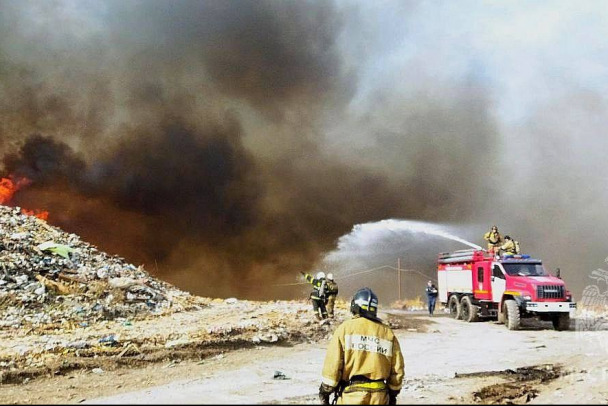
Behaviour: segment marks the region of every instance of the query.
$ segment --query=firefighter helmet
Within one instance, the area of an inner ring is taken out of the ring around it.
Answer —
[[[334,279],[333,273],[328,273],[326,277],[329,280],[333,281]]]
[[[321,279],[325,278],[325,273],[321,271],[316,274],[316,279]]]
[[[378,297],[373,292],[370,288],[364,287],[366,288],[359,289],[354,295],[351,301],[350,311],[355,315],[359,315],[368,319],[375,321],[382,321],[377,317],[378,301]]]

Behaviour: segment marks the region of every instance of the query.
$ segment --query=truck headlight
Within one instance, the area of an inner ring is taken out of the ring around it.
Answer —
[[[532,299],[533,298],[529,295],[525,295],[527,296],[522,296],[522,299],[526,301],[531,301]]]

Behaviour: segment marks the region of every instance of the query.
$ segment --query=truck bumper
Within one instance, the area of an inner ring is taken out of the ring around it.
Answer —
[[[570,302],[526,302],[525,305],[526,310],[530,312],[544,313],[545,312],[569,312],[572,310],[576,309],[576,303]]]

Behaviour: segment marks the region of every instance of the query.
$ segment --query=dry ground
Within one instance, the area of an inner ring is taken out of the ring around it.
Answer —
[[[0,392],[0,404],[78,403],[167,404],[201,403],[208,404],[280,403],[285,404],[317,403],[316,396],[326,344],[335,325],[315,324],[307,302],[281,302],[257,303],[244,301],[229,304],[222,302],[208,308],[137,322],[129,326],[117,323],[100,331],[118,333],[123,346],[112,348],[114,354],[84,357],[91,364],[35,375],[13,374],[13,383],[4,383]],[[510,331],[494,322],[466,323],[441,316],[431,318],[425,315],[392,311],[384,315],[394,326],[402,344],[406,362],[406,381],[397,402],[411,404],[450,403],[454,404],[593,403],[608,403],[608,339],[608,331],[602,330],[585,332],[577,331],[577,322],[573,319],[571,331],[555,332],[550,324],[529,322],[519,331]],[[40,335],[29,335],[20,338],[20,345],[42,339]],[[137,343],[138,351],[124,352],[126,342]],[[76,354],[68,353],[57,357],[74,361]],[[339,320],[347,316],[344,305],[340,310]],[[5,336],[1,345],[11,345]],[[86,335],[82,330],[74,336]]]

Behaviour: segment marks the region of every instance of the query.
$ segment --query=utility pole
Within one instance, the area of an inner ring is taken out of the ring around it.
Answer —
[[[401,291],[401,277],[400,262],[400,258],[398,258],[397,261],[398,287],[398,296],[400,302],[402,298]]]

